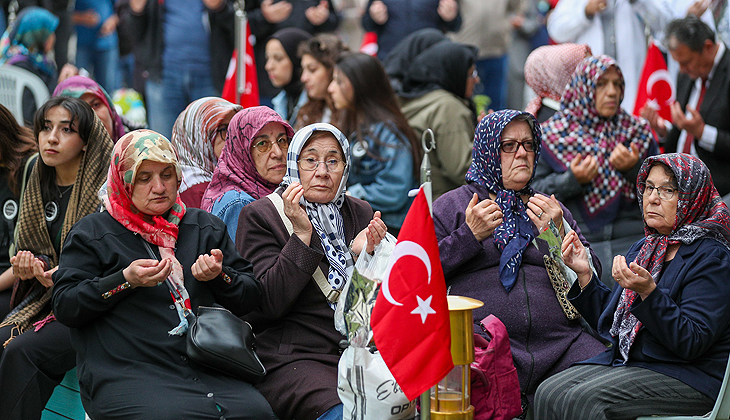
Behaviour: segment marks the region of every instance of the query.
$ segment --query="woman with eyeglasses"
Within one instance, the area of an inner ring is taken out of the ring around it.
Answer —
[[[230,237],[235,241],[239,217],[242,208],[254,201],[271,193],[281,182],[286,172],[286,157],[289,144],[294,132],[290,125],[275,111],[265,106],[247,108],[237,113],[230,121],[227,132],[227,138],[211,180],[203,195],[201,208],[221,218],[226,223]]]
[[[256,332],[257,352],[267,370],[267,375],[257,387],[269,402],[280,420],[333,420],[342,418],[342,408],[337,391],[337,367],[341,350],[339,344],[343,337],[334,327],[334,311],[339,293],[352,273],[356,256],[364,249],[371,254],[387,231],[378,211],[374,213],[368,203],[345,194],[349,171],[349,143],[346,137],[331,124],[318,123],[303,128],[296,133],[288,150],[286,175],[275,193],[244,207],[241,213],[236,245],[242,256],[252,262],[255,276],[262,283],[262,299],[258,309],[246,317]]]
[[[548,377],[569,367],[572,363],[589,358],[605,350],[605,346],[582,329],[580,319],[570,319],[563,308],[549,276],[544,259],[549,251],[547,241],[536,238],[551,222],[561,235],[571,231],[588,248],[588,244],[568,210],[553,196],[545,195],[534,190],[535,167],[543,149],[540,125],[532,114],[513,110],[502,110],[486,116],[476,128],[472,163],[466,175],[467,184],[444,194],[433,203],[434,221],[444,275],[451,294],[471,297],[483,301],[484,306],[474,311],[474,318],[477,322],[490,314],[497,316],[505,325],[509,334],[512,354],[523,397],[523,407],[530,406],[538,385]],[[593,256],[592,263],[597,273],[601,273],[601,263]],[[475,326],[474,333],[485,334],[480,327]]]
[[[192,102],[178,117],[173,127],[171,141],[178,153],[182,176],[182,180],[178,192],[181,199],[187,207],[200,208],[203,195],[212,177],[227,138],[227,131],[230,121],[236,113],[243,109],[240,105],[233,104],[221,98],[215,97],[205,97]]]
[[[613,344],[606,351],[545,381],[536,393],[536,419],[545,420],[572,419],[633,419],[639,416],[700,416],[711,411],[720,390],[730,351],[730,284],[727,280],[730,269],[730,213],[714,185],[709,170],[701,160],[691,155],[675,153],[649,157],[642,164],[637,180],[638,206],[643,213],[644,235],[625,255],[615,255],[610,272],[615,283],[611,291],[590,270],[585,249],[574,233],[567,234],[561,248],[564,261],[578,276],[567,296],[594,329]]]
[[[600,260],[607,265],[615,254],[624,254],[632,244],[642,237],[643,221],[637,204],[635,183],[639,168],[645,158],[658,153],[658,147],[647,121],[630,115],[621,108],[624,91],[624,80],[621,70],[613,58],[603,55],[584,58],[575,70],[562,96],[560,110],[542,124],[545,139],[544,158],[537,166],[534,187],[543,192],[554,195],[569,208]],[[614,283],[606,269],[601,280],[610,287]]]
[[[418,185],[418,176],[422,153],[420,143],[401,111],[382,65],[376,58],[362,53],[345,53],[338,59],[328,91],[332,97],[335,108],[343,111],[340,129],[349,134],[353,142],[351,150],[351,163],[348,190],[351,195],[369,202],[374,210],[382,211],[383,219],[395,236],[401,226],[412,200],[408,196],[408,191]]]

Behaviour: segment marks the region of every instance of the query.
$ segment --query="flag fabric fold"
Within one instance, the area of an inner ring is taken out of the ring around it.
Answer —
[[[633,115],[640,116],[641,110],[645,105],[655,109],[662,118],[671,122],[671,117],[670,106],[675,100],[675,96],[674,83],[667,69],[667,64],[661,51],[653,41],[649,45],[638,89]]]
[[[422,187],[412,204],[403,224],[384,276],[371,318],[375,344],[391,372],[408,399],[412,400],[437,383],[450,372],[453,367],[448,306],[446,295],[446,289],[433,222],[425,194]]]
[[[246,26],[245,47],[246,51],[245,58],[245,88],[241,96],[240,105],[246,108],[260,105],[256,68],[254,57],[253,47],[250,41],[251,34],[250,30],[250,26],[247,22]],[[237,68],[238,50],[234,50],[227,72],[224,87],[221,96],[224,99],[232,103],[236,103],[237,73]]]

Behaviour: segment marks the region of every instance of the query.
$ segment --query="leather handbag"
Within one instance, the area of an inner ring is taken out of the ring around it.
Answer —
[[[186,346],[186,353],[191,360],[228,375],[242,379],[250,383],[257,383],[265,376],[266,370],[257,355],[254,348],[255,337],[250,324],[237,317],[225,308],[200,306],[196,317],[191,321],[189,316],[190,326],[187,333]]]

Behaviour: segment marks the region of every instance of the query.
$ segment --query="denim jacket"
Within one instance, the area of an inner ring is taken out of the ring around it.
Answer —
[[[239,219],[239,215],[243,207],[256,200],[245,192],[238,190],[229,190],[212,205],[211,213],[224,221],[226,225],[230,237],[235,242],[238,221]]]
[[[308,98],[306,90],[303,90],[294,108],[292,115],[288,115],[287,103],[288,99],[286,91],[281,90],[272,100],[272,108],[285,120],[290,123],[290,125],[294,126],[296,122],[298,112],[301,107],[306,104],[309,98]]]
[[[356,136],[352,135],[352,145],[350,149],[350,169],[348,181],[348,189],[351,196],[368,201],[375,211],[381,211],[383,220],[387,226],[400,229],[413,198],[408,198],[408,191],[417,186],[417,180],[414,176],[414,163],[411,152],[411,146],[400,132],[387,126],[383,123],[377,123],[371,127],[364,140],[367,145],[367,150],[357,141]],[[376,145],[374,138],[378,138],[380,144]]]

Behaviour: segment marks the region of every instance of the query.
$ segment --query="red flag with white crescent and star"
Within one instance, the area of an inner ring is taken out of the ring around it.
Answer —
[[[661,50],[651,41],[648,49],[638,89],[633,115],[640,116],[640,111],[644,106],[648,106],[656,110],[661,117],[666,120],[672,122],[671,117],[670,106],[675,100],[675,95],[674,84],[667,69],[667,65]]]
[[[422,187],[411,206],[400,231],[397,242],[389,261],[372,314],[371,321],[376,346],[394,377],[408,399],[413,399],[437,383],[453,369],[449,316],[445,281],[440,261],[438,245],[433,220]]]
[[[247,22],[246,28],[245,45],[246,54],[245,55],[245,87],[240,99],[240,104],[245,108],[254,106],[258,106],[260,102],[256,69],[254,58],[253,46],[250,41],[250,26]],[[238,51],[234,50],[227,72],[224,87],[221,96],[224,99],[232,103],[236,103],[237,75],[237,67]]]

